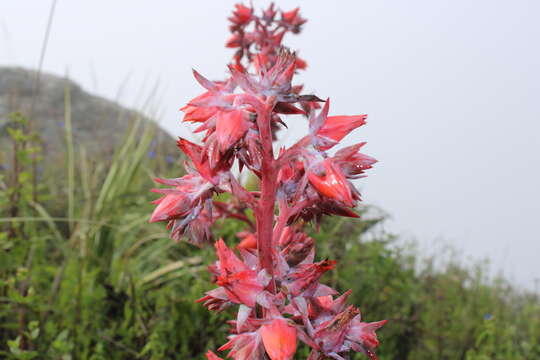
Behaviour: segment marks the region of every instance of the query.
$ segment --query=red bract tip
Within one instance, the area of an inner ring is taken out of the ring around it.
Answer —
[[[307,62],[302,59],[298,57],[296,57],[296,59],[295,64],[297,69],[300,69],[305,70],[307,67]]]

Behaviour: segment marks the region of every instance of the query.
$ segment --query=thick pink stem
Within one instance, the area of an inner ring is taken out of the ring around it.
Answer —
[[[261,194],[256,214],[259,258],[261,268],[265,269],[271,277],[268,291],[275,292],[274,272],[273,268],[272,247],[273,243],[272,239],[273,235],[274,211],[276,199],[277,185],[277,171],[273,151],[270,118],[275,100],[270,97],[265,104],[264,109],[258,113],[257,123],[261,139],[262,149]]]

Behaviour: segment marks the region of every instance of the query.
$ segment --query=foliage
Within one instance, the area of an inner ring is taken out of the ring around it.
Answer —
[[[191,245],[171,243],[160,227],[148,226],[147,219],[151,197],[146,191],[155,171],[165,172],[155,161],[128,154],[144,153],[148,141],[130,138],[129,133],[123,146],[116,152],[128,155],[123,162],[116,160],[102,166],[95,176],[83,177],[98,170],[85,169],[87,163],[82,160],[75,162],[74,218],[66,218],[68,189],[39,188],[40,206],[32,206],[30,179],[19,204],[20,214],[15,218],[9,216],[10,203],[6,200],[12,190],[12,173],[3,173],[1,212],[0,357],[11,359],[203,359],[206,351],[223,343],[228,314],[211,314],[194,300],[211,285],[204,267],[215,259],[208,249],[194,251]],[[540,301],[537,295],[516,290],[503,280],[489,280],[483,266],[466,268],[451,260],[444,266],[435,267],[418,257],[413,248],[399,244],[396,239],[383,231],[384,219],[368,212],[361,221],[325,221],[314,237],[333,238],[333,242],[319,242],[318,256],[338,259],[341,266],[326,277],[325,281],[340,290],[354,289],[351,299],[372,319],[387,317],[391,324],[381,332],[380,359],[497,359],[528,360],[540,357]],[[242,226],[239,222],[218,227],[221,234],[230,244]],[[107,191],[105,178],[114,171],[118,187]],[[99,215],[95,212],[99,195],[108,192],[107,201]],[[24,235],[8,236],[12,224]],[[128,167],[135,167],[134,181],[128,181]],[[48,170],[68,173],[66,165]],[[20,309],[25,309],[24,323],[19,322]],[[28,289],[22,296],[19,287],[25,283]],[[31,161],[24,166],[31,178]],[[47,171],[39,183],[47,183]],[[21,333],[27,344],[21,348]],[[73,223],[73,232],[69,232],[68,223]],[[75,154],[82,152],[75,143]]]

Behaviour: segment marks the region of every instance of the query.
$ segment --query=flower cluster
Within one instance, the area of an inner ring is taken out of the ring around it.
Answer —
[[[302,94],[302,86],[292,85],[292,79],[297,71],[306,67],[306,63],[281,44],[287,32],[298,33],[306,20],[300,17],[298,9],[279,13],[272,4],[257,17],[253,8],[238,4],[230,18],[232,35],[226,46],[238,49],[229,67],[230,77],[223,81],[210,81],[194,70],[195,79],[206,90],[183,107],[184,121],[196,124],[196,131],[204,134],[201,145],[179,138],[178,145],[187,158],[186,164],[187,174],[181,178],[156,180],[170,188],[154,190],[164,195],[159,200],[150,221],[167,221],[173,240],[185,238],[195,245],[213,242],[211,227],[218,218],[233,218],[246,222],[246,230],[238,234],[237,253],[220,239],[214,243],[218,259],[209,269],[217,286],[198,301],[212,311],[220,311],[233,306],[238,308],[236,319],[232,321],[229,341],[217,350],[229,350],[228,357],[238,360],[286,360],[294,358],[299,340],[312,348],[309,360],[346,359],[351,351],[364,353],[374,360],[378,342],[375,331],[386,322],[363,323],[358,309],[346,303],[350,291],[340,295],[333,289],[318,282],[321,276],[336,266],[332,260],[315,261],[315,241],[302,230],[305,224],[319,221],[325,215],[357,217],[354,209],[361,196],[351,181],[362,176],[377,161],[360,152],[364,142],[330,153],[345,136],[365,123],[366,116],[329,116],[330,99],[324,101],[312,94]],[[286,126],[285,118],[289,116],[304,116],[309,124],[309,133],[292,146],[275,152],[273,145],[278,130]],[[233,167],[237,163],[240,172],[248,170],[256,176],[260,185],[258,191],[251,191],[242,186]],[[232,195],[229,202],[217,201],[214,195],[226,192]],[[221,359],[210,350],[206,356],[211,360]]]

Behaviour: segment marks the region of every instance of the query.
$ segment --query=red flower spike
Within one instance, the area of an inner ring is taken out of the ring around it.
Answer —
[[[217,220],[233,218],[246,224],[245,230],[237,233],[237,254],[220,239],[214,244],[218,261],[208,266],[212,282],[217,285],[197,301],[211,311],[236,310],[236,316],[230,322],[230,340],[218,350],[229,350],[227,357],[236,360],[289,360],[294,358],[298,339],[312,349],[308,360],[334,359],[341,360],[351,357],[351,352],[360,352],[376,360],[375,349],[379,344],[375,331],[386,322],[363,323],[355,306],[347,306],[348,291],[339,297],[335,290],[319,282],[323,274],[335,267],[335,261],[327,260],[315,262],[315,241],[304,232],[305,223],[313,221],[317,227],[324,216],[359,217],[353,210],[361,195],[350,180],[362,177],[377,160],[359,152],[365,142],[347,147],[330,156],[325,152],[337,145],[348,133],[365,123],[365,116],[329,116],[330,100],[325,102],[315,95],[302,93],[303,85],[293,83],[295,74],[306,67],[306,63],[283,45],[286,35],[299,33],[306,20],[299,15],[299,9],[280,11],[272,4],[258,15],[251,6],[236,4],[230,20],[231,35],[225,46],[234,49],[228,78],[221,81],[211,81],[194,70],[192,74],[205,91],[180,109],[184,112],[183,122],[196,123],[195,133],[203,133],[199,145],[181,138],[177,145],[185,154],[187,175],[174,179],[155,179],[159,183],[170,187],[153,190],[164,195],[153,203],[157,205],[149,221],[166,221],[172,240],[184,238],[198,246],[213,241],[212,227]],[[309,133],[288,149],[282,147],[276,159],[273,153],[278,130],[287,128],[290,114],[305,116],[309,123]],[[257,177],[249,186],[242,185],[243,174],[247,169]],[[206,353],[208,360],[221,360],[212,350]],[[238,162],[239,174],[231,170],[234,162]],[[228,192],[226,197],[215,199],[214,195]]]
[[[288,360],[292,359],[296,351],[296,346],[297,340],[295,327],[291,326],[285,318],[276,318],[269,323],[262,326],[260,332],[265,349],[271,360]]]

